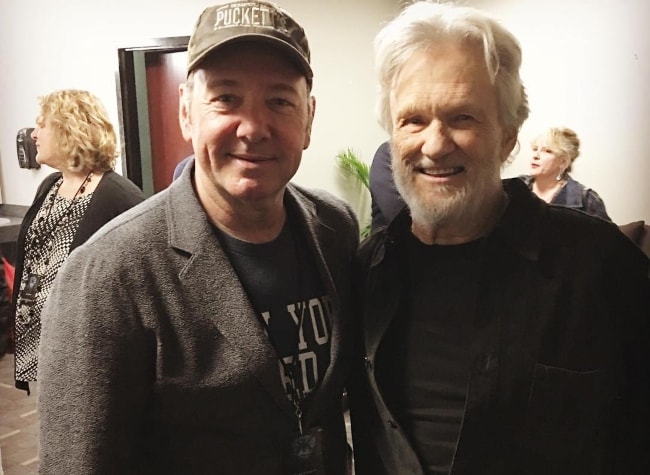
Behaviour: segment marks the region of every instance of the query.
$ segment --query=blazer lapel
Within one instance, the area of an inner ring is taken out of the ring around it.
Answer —
[[[168,218],[171,246],[188,254],[188,260],[179,275],[180,280],[186,283],[186,291],[191,292],[191,301],[196,302],[196,308],[201,310],[191,317],[209,319],[211,323],[238,353],[245,368],[251,372],[280,408],[292,417],[293,410],[282,385],[279,370],[279,361],[262,325],[259,321],[240,282],[192,189],[191,174],[187,173],[177,180],[187,183],[173,183],[168,196]]]
[[[325,224],[318,218],[314,204],[310,201],[302,198],[291,184],[287,188],[287,204],[296,215],[307,240],[306,244],[311,252],[319,272],[320,277],[327,293],[332,301],[333,314],[330,323],[330,363],[319,385],[319,391],[315,392],[315,398],[319,399],[322,395],[332,396],[325,390],[334,383],[334,376],[340,373],[337,369],[342,363],[340,359],[341,351],[339,351],[343,340],[343,320],[341,314],[341,296],[338,292],[335,283],[335,276],[339,276],[344,270],[335,268],[338,262],[342,261],[338,254],[341,248],[337,244],[336,231]]]

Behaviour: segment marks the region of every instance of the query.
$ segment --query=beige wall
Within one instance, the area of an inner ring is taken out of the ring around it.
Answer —
[[[93,0],[34,0],[27,5],[17,0],[5,0],[0,6],[0,165],[3,203],[30,204],[39,181],[52,169],[35,171],[20,169],[16,161],[15,135],[20,128],[33,125],[37,109],[36,97],[56,89],[73,87],[91,90],[105,102],[115,124],[119,124],[116,87],[117,49],[141,44],[152,38],[189,35],[196,19],[204,7],[213,3],[195,0],[113,0],[109,2]],[[341,185],[334,155],[350,146],[369,162],[376,148],[386,138],[374,118],[375,94],[372,49],[372,41],[381,23],[393,16],[398,8],[398,0],[285,0],[278,2],[295,16],[304,27],[310,40],[315,74],[314,93],[318,102],[311,145],[304,155],[302,167],[295,179],[300,184],[327,189],[354,202],[358,196],[349,196]]]
[[[561,124],[574,128],[583,140],[582,153],[575,165],[574,178],[596,189],[603,198],[614,221],[622,223],[638,219],[650,220],[650,158],[650,34],[643,24],[650,16],[650,2],[602,0],[466,0],[495,14],[520,38],[524,52],[523,76],[529,91],[532,113],[521,134],[522,151],[503,176],[511,176],[526,171],[531,136],[546,125]],[[32,126],[37,110],[35,97],[56,89],[73,87],[89,89],[101,97],[118,125],[116,85],[117,48],[140,44],[151,38],[188,35],[198,14],[208,3],[197,0],[114,0],[110,2],[91,0],[33,0],[27,5],[17,0],[5,0],[0,7],[0,163],[2,197],[5,203],[29,204],[37,186],[49,170],[29,171],[17,168],[15,134],[21,127]],[[385,136],[374,117],[375,83],[371,43],[381,24],[397,11],[400,0],[279,0],[306,28],[312,46],[317,107],[312,143],[294,180],[303,185],[324,188],[351,201],[359,209],[368,204],[343,188],[334,161],[336,153],[351,146],[367,163]]]
[[[546,126],[563,125],[573,128],[581,139],[581,153],[574,165],[573,177],[597,191],[604,200],[611,218],[620,224],[641,219],[650,222],[650,61],[650,30],[646,27],[650,15],[650,1],[595,0],[588,2],[581,0],[474,0],[467,2],[494,13],[521,40],[524,56],[522,75],[528,90],[531,114],[520,135],[521,151],[512,165],[503,171],[508,176],[526,172],[530,154],[530,139]]]

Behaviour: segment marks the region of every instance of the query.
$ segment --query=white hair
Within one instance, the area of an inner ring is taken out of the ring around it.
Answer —
[[[435,48],[439,43],[453,41],[460,42],[471,41],[482,44],[487,68],[493,83],[496,85],[499,108],[499,119],[502,127],[518,131],[528,116],[529,110],[527,96],[519,74],[521,63],[521,49],[516,38],[493,18],[474,8],[424,1],[419,1],[408,6],[379,32],[375,40],[375,58],[379,81],[379,97],[377,105],[377,113],[379,122],[387,132],[392,133],[392,123],[390,107],[390,95],[395,79],[401,68],[414,52],[422,49]]]

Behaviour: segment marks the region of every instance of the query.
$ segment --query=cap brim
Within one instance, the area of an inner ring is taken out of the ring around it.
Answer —
[[[188,74],[197,68],[205,60],[210,56],[225,46],[238,42],[250,41],[255,42],[263,42],[279,48],[291,57],[310,83],[313,77],[313,72],[309,63],[299,51],[282,39],[264,34],[254,33],[244,33],[239,35],[233,36],[221,42],[215,44],[208,48],[195,58],[192,62],[188,64],[187,71]]]

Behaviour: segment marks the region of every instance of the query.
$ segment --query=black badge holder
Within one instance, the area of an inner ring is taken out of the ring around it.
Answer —
[[[325,475],[323,453],[322,428],[316,427],[301,434],[292,441],[286,464],[285,473],[292,475]]]

